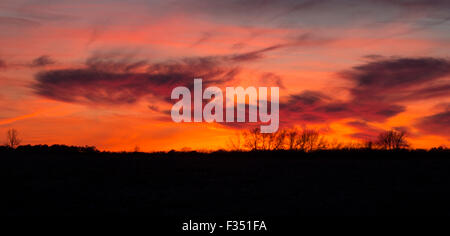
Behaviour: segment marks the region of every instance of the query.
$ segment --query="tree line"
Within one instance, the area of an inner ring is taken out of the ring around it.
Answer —
[[[245,130],[238,133],[233,137],[229,139],[228,146],[231,150],[245,151],[246,150],[256,151],[279,150],[292,150],[310,152],[315,150],[332,149],[357,148],[394,150],[409,148],[410,146],[406,139],[407,135],[406,131],[391,130],[380,133],[375,140],[369,140],[359,143],[344,144],[337,141],[328,141],[325,136],[315,129],[306,128],[300,129],[296,128],[282,129],[274,133],[261,133],[258,127],[253,129]]]

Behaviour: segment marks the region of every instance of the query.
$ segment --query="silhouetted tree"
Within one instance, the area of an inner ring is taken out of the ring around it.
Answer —
[[[344,147],[344,143],[340,142],[336,139],[331,140],[333,141],[326,142],[326,148],[332,150],[338,150],[343,148]]]
[[[293,128],[288,131],[287,131],[286,135],[287,143],[287,149],[290,150],[295,150],[297,145],[297,141],[299,133],[300,132],[296,129],[298,128]]]
[[[304,129],[300,132],[295,128],[289,130],[283,129],[278,131],[274,133],[260,133],[260,128],[255,128],[243,132],[242,136],[243,140],[243,148],[250,150],[279,150],[283,149],[294,150],[300,150],[308,152],[314,150],[326,148],[326,144],[325,140],[318,131],[310,129]],[[236,141],[230,140],[229,146],[235,149],[239,140],[239,139],[234,140]]]
[[[284,130],[279,130],[279,131],[275,133],[275,142],[273,144],[273,149],[276,150],[285,149],[286,140],[286,136],[288,132],[287,130],[283,129]]]
[[[284,130],[279,130],[279,131],[272,133],[266,133],[260,134],[261,138],[259,139],[261,140],[260,145],[259,144],[261,150],[277,150],[284,149],[285,143],[286,131]]]
[[[18,131],[15,129],[9,129],[7,132],[6,136],[7,142],[6,140],[6,145],[11,148],[15,148],[21,143],[21,139],[18,136]]]
[[[249,130],[243,131],[242,136],[242,141],[240,140],[241,136],[237,135],[235,139],[231,139],[229,142],[229,146],[234,150],[242,150],[237,148],[242,147],[248,150],[279,150],[285,148],[285,139],[287,131],[285,130],[280,130],[274,133],[261,133],[259,128],[254,128]]]
[[[243,132],[244,144],[243,146],[248,149],[253,150],[262,150],[263,148],[263,138],[259,128],[254,128]]]
[[[326,146],[325,140],[323,138],[317,130],[305,128],[302,131],[299,135],[296,143],[297,149],[308,152],[313,150],[325,148]]]
[[[409,145],[406,139],[406,132],[394,130],[384,132],[379,135],[377,140],[373,141],[342,143],[336,140],[329,142],[318,130],[306,128],[300,130],[296,128],[288,129],[282,129],[274,133],[261,133],[259,128],[253,128],[242,132],[229,140],[228,147],[232,150],[295,150],[309,152],[317,150],[330,149],[334,150],[345,149],[369,149],[380,148],[389,150],[396,149],[408,148]]]
[[[378,136],[377,143],[382,149],[391,150],[396,149],[400,149],[409,147],[409,145],[407,141],[406,140],[406,133],[407,132],[403,131],[390,130],[382,133]]]

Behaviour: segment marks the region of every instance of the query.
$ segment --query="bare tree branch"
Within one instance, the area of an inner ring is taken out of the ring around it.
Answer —
[[[18,137],[18,131],[15,129],[10,129],[7,131],[6,138],[6,145],[11,148],[15,148],[20,144],[22,140]]]

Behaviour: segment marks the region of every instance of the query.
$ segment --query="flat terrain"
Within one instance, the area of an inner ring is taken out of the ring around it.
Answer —
[[[68,148],[37,148],[29,147],[16,150],[1,150],[0,169],[2,192],[1,215],[144,215],[167,216],[239,216],[306,215],[450,215],[450,160],[448,150],[428,152],[422,151],[376,151],[364,150],[342,151],[325,151],[308,154],[297,152],[267,152],[229,153],[219,152],[210,154],[190,153],[164,153],[156,154],[134,153],[102,153],[83,150],[79,151]]]

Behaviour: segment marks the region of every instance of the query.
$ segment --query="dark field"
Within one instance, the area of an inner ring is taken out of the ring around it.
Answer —
[[[297,152],[265,152],[231,153],[218,152],[210,154],[190,153],[165,153],[155,154],[133,153],[104,153],[83,149],[60,147],[47,148],[20,147],[16,150],[2,149],[0,156],[0,172],[2,184],[1,215],[142,215],[165,216],[255,216],[320,215],[450,215],[450,160],[448,150],[424,151],[378,151],[368,150],[338,151],[324,151],[308,154]]]

